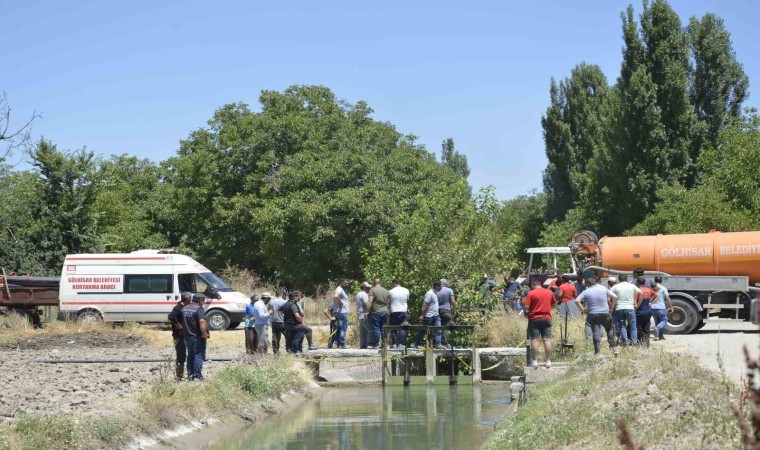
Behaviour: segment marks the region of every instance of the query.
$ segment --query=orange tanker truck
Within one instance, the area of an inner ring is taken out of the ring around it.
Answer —
[[[669,322],[666,330],[671,333],[688,333],[701,327],[710,322],[730,320],[750,320],[753,300],[760,292],[760,231],[723,233],[713,231],[701,234],[666,235],[598,238],[592,231],[579,231],[573,235],[570,249],[581,271],[587,276],[593,275],[600,278],[621,273],[631,274],[635,269],[643,269],[648,280],[660,275],[670,294],[674,310],[669,316]]]

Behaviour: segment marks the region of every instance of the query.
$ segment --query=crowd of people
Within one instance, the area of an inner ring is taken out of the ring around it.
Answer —
[[[313,329],[306,324],[300,291],[287,292],[282,289],[275,298],[269,291],[252,297],[246,308],[244,330],[246,354],[267,353],[271,345],[272,353],[279,353],[283,345],[287,353],[302,353],[305,339],[309,350],[317,349],[313,341]],[[363,282],[358,293],[353,298],[358,320],[359,344],[360,349],[376,349],[380,347],[386,325],[400,325],[408,323],[410,291],[397,279],[392,280],[390,289],[386,289],[380,279],[375,279],[373,284]],[[206,299],[205,295],[182,292],[179,301],[169,315],[176,353],[176,379],[183,379],[186,371],[188,380],[203,380],[202,367],[206,357],[206,343],[210,335],[203,307]],[[441,326],[451,323],[456,312],[456,297],[445,278],[434,282],[425,296],[419,319],[425,325]],[[328,347],[345,348],[351,300],[347,291],[350,281],[343,278],[334,291],[331,305],[322,312],[332,325]],[[410,341],[405,330],[395,330],[390,333],[391,349],[403,348]],[[440,349],[446,343],[447,333],[437,332],[433,338],[434,346]],[[413,347],[423,347],[424,331],[413,337]]]
[[[408,323],[410,316],[409,306],[410,292],[398,279],[391,280],[391,289],[386,289],[380,279],[375,279],[373,284],[364,281],[360,286],[360,291],[354,296],[354,304],[358,321],[359,341],[359,349],[377,349],[381,344],[381,340],[385,333],[386,325],[396,326]],[[438,326],[450,324],[456,311],[456,297],[445,278],[434,282],[429,291],[425,294],[419,321],[426,325]],[[324,310],[325,317],[331,321],[331,333],[328,347],[345,348],[345,339],[348,326],[348,311],[350,304],[349,296],[346,292],[349,280],[343,280],[334,293],[331,306]],[[409,337],[404,329],[394,330],[389,333],[390,349],[400,349],[410,342],[409,338],[413,338],[412,348],[423,346],[424,332],[414,337]],[[438,332],[434,338],[434,345],[440,349],[444,344],[446,336]]]
[[[638,346],[649,347],[652,319],[654,318],[656,333],[655,339],[665,340],[664,330],[668,320],[667,313],[673,311],[668,289],[662,284],[662,277],[656,276],[652,283],[645,278],[643,270],[638,269],[633,273],[634,283],[630,282],[627,273],[607,278],[607,285],[600,284],[593,276],[578,283],[567,276],[559,277],[546,288],[537,276],[531,279],[531,286],[522,299],[518,289],[508,301],[517,302],[520,312],[528,318],[528,335],[531,349],[530,366],[538,367],[539,346],[543,341],[546,367],[551,368],[552,346],[552,311],[557,304],[565,304],[565,314],[569,314],[572,301],[586,317],[585,334],[593,342],[595,354],[600,354],[602,337],[606,334],[609,347],[616,353],[618,346]]]
[[[531,354],[530,365],[538,368],[539,346],[543,342],[546,368],[551,368],[552,346],[552,311],[559,304],[564,304],[567,312],[573,303],[586,318],[586,336],[592,340],[595,353],[600,353],[602,337],[606,334],[609,347],[616,352],[618,345],[649,346],[652,319],[655,319],[656,339],[665,339],[664,331],[672,306],[668,291],[659,276],[649,283],[638,269],[634,274],[634,283],[629,282],[626,274],[610,277],[605,286],[592,277],[577,282],[568,276],[559,276],[545,288],[539,277],[532,277],[530,286],[524,286],[510,277],[500,294],[506,304],[528,318],[527,337],[530,341]],[[328,347],[345,348],[350,308],[355,307],[360,349],[378,349],[387,325],[396,326],[409,323],[410,313],[409,309],[410,291],[397,279],[391,280],[391,289],[386,289],[380,279],[361,283],[352,303],[348,292],[349,280],[343,278],[333,292],[331,305],[322,312],[331,325]],[[268,292],[252,296],[245,315],[245,346],[247,354],[274,352],[279,353],[283,345],[287,353],[302,354],[305,339],[309,350],[315,350],[312,328],[306,324],[300,291],[281,290],[276,297]],[[209,332],[203,307],[206,299],[204,295],[182,292],[180,300],[169,315],[176,352],[176,378],[183,379],[186,370],[188,380],[203,380],[202,369]],[[433,282],[424,296],[417,322],[430,326],[446,326],[452,322],[457,310],[457,299],[447,280],[443,278]],[[401,349],[411,343],[412,348],[423,348],[426,333],[423,329],[415,336],[407,336],[406,330],[394,328],[389,334],[391,349]],[[477,287],[484,297],[491,296],[497,285],[484,273]],[[434,348],[445,348],[448,339],[447,332],[436,331],[431,338]]]

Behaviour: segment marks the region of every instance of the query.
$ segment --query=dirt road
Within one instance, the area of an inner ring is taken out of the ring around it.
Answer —
[[[760,327],[747,322],[738,322],[736,323],[712,324],[707,325],[701,330],[693,334],[685,335],[667,335],[665,341],[653,342],[651,346],[676,352],[695,356],[703,366],[716,371],[724,371],[728,377],[738,382],[745,375],[745,362],[742,348],[745,344],[753,357],[757,357],[760,352]]]

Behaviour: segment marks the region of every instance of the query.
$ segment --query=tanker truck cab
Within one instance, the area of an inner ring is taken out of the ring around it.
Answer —
[[[78,320],[84,322],[143,322],[160,323],[168,321],[168,315],[178,300],[181,292],[186,291],[207,295],[205,308],[209,329],[216,330],[237,327],[243,320],[248,299],[245,295],[232,289],[211,271],[190,257],[161,250],[142,250],[125,254],[76,254],[67,256],[62,271],[59,296],[60,300],[59,319]]]

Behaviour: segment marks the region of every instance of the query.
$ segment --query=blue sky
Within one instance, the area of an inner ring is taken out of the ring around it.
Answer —
[[[4,1],[2,7],[0,90],[4,90],[17,116],[28,116],[34,109],[44,115],[34,123],[34,136],[43,135],[65,150],[85,147],[99,154],[128,153],[161,161],[175,153],[179,140],[204,124],[221,104],[242,101],[256,107],[259,92],[264,89],[281,90],[292,84],[323,84],[351,103],[363,99],[375,110],[374,118],[395,124],[401,132],[415,134],[428,150],[439,153],[441,140],[453,136],[458,149],[467,155],[472,172],[469,181],[476,187],[492,184],[504,200],[541,186],[541,174],[545,164],[540,117],[547,107],[549,79],[566,77],[574,65],[583,61],[600,64],[611,83],[618,76],[622,43],[619,16],[629,2],[608,0],[524,2],[398,1],[371,2],[323,1],[258,2],[244,1],[166,2],[146,1],[112,2]],[[760,1],[721,1],[681,0],[670,2],[685,23],[690,16],[714,12],[723,18],[732,35],[735,51],[750,78],[751,92],[760,78],[756,26],[760,13]],[[751,96],[746,106],[758,106],[758,97]],[[634,2],[638,15],[642,3]]]

